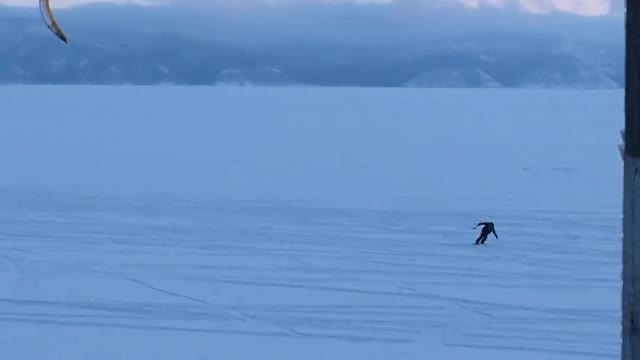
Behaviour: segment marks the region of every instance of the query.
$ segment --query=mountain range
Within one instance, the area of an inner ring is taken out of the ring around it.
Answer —
[[[118,5],[105,3],[56,10],[58,21],[71,38],[69,44],[62,43],[46,30],[36,8],[0,7],[0,84],[71,84],[282,85],[409,87],[618,88],[623,86],[624,38],[622,21],[618,18],[604,19],[516,14],[499,21],[497,14],[473,14],[460,15],[443,22],[438,14],[400,17],[354,7],[341,12],[315,9],[289,10],[283,14],[245,13],[204,10],[171,6],[150,6]]]

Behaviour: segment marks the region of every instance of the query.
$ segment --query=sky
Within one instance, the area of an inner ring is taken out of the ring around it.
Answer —
[[[585,16],[603,16],[611,14],[622,9],[624,0],[209,0],[219,2],[227,2],[236,6],[242,2],[264,2],[276,6],[286,6],[291,3],[314,2],[349,2],[364,5],[391,3],[398,5],[414,6],[418,3],[422,5],[451,5],[451,2],[455,2],[470,10],[486,8],[492,8],[509,10],[518,9],[535,14],[567,13]],[[207,4],[207,0],[51,0],[55,7],[66,7],[95,2],[108,2],[146,4],[150,5],[155,3],[176,1]],[[0,0],[0,4],[15,6],[28,6],[37,4],[37,0]]]

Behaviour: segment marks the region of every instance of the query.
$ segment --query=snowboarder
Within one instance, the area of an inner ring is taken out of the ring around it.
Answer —
[[[479,222],[474,228],[475,230],[478,226],[482,225],[484,227],[482,227],[480,236],[476,239],[475,243],[476,245],[480,244],[484,244],[487,239],[488,235],[492,232],[497,240],[498,236],[495,230],[494,224],[491,222]]]

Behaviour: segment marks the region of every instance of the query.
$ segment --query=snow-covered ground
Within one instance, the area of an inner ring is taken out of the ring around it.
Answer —
[[[3,114],[0,141],[0,351],[6,359],[91,360],[238,359],[247,360],[462,359],[617,359],[620,339],[621,163],[617,148],[623,117],[622,91],[470,90],[265,88],[9,87],[0,87]],[[471,245],[479,232],[470,228],[481,220],[494,220],[499,239],[490,237],[486,246]]]

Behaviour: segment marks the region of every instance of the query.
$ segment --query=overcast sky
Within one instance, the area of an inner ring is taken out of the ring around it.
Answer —
[[[149,4],[162,2],[197,3],[205,4],[213,2],[219,3],[224,1],[229,6],[242,6],[248,3],[264,2],[276,6],[286,6],[293,3],[299,4],[306,2],[350,2],[360,4],[364,6],[375,4],[395,3],[394,6],[414,6],[418,5],[429,6],[451,6],[452,1],[471,10],[489,7],[500,9],[511,10],[517,9],[537,14],[547,14],[557,12],[562,12],[588,16],[602,16],[622,11],[624,0],[51,0],[55,7],[65,7],[94,2],[111,2]],[[30,6],[37,5],[37,0],[0,0],[0,4],[16,6]]]

